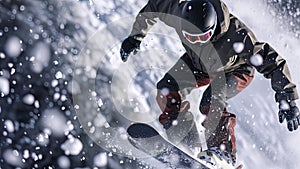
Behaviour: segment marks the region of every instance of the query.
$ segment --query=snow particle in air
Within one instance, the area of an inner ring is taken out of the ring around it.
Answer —
[[[29,153],[29,149],[28,151],[27,149],[23,151],[23,157],[24,159],[28,159],[30,157]]]
[[[224,151],[226,150],[226,146],[223,144],[221,144],[220,147],[221,150]]]
[[[172,123],[173,127],[174,126],[178,125],[178,121],[176,120],[175,119]]]
[[[70,168],[70,161],[68,157],[64,156],[60,156],[58,159],[58,161],[57,161],[60,168],[64,169],[65,168]]]
[[[100,107],[100,109],[103,105],[103,102],[101,98],[99,98],[97,102],[98,103],[98,107]]]
[[[54,79],[56,80],[52,80],[51,85],[52,87],[56,87],[59,83],[58,80]]]
[[[48,109],[43,112],[41,123],[42,122],[43,127],[51,130],[52,134],[59,136],[64,135],[64,132],[68,130],[67,122],[66,118],[61,111],[60,111],[56,109]]]
[[[31,69],[36,73],[41,73],[41,72],[44,68],[48,66],[51,54],[49,45],[45,43],[39,42],[33,47],[32,54],[33,59],[31,59],[33,67],[32,65]]]
[[[60,79],[64,77],[63,76],[62,72],[58,71],[55,75],[56,79]]]
[[[6,57],[4,53],[1,52],[0,54],[0,58],[2,59],[6,59],[4,58]]]
[[[5,48],[4,49],[7,55],[13,58],[15,58],[19,56],[20,55],[22,46],[20,42],[21,42],[19,38],[16,36],[12,36],[8,38],[5,44]]]
[[[10,120],[6,120],[4,123],[4,127],[5,127],[7,131],[11,133],[14,132],[14,125],[12,121]]]
[[[289,110],[290,108],[289,104],[286,102],[288,101],[282,100],[280,102],[280,109],[283,110]]]
[[[250,60],[251,64],[255,66],[259,66],[262,65],[263,61],[263,57],[261,55],[257,54],[252,56],[251,56]]]
[[[23,99],[23,103],[24,103],[28,105],[32,105],[35,101],[35,97],[31,94],[28,94],[24,96]]]
[[[16,150],[8,149],[3,152],[3,157],[5,161],[9,164],[13,166],[20,167],[24,166],[23,165],[21,159],[20,153]]]
[[[64,150],[65,154],[68,155],[78,155],[82,150],[83,146],[82,142],[78,139],[73,137],[74,136],[69,135],[68,141],[67,139],[61,146],[61,149]]]
[[[98,167],[105,167],[107,165],[108,161],[107,154],[105,153],[100,153],[95,156],[94,157],[93,162],[94,160],[94,165]]]
[[[23,11],[27,8],[23,5],[21,5],[19,9],[21,10],[19,11]]]
[[[241,53],[244,49],[244,43],[240,42],[235,42],[233,45],[233,47],[236,53]]]
[[[0,92],[1,96],[4,95],[4,96],[9,94],[10,90],[10,87],[8,79],[1,77],[0,78]]]
[[[36,137],[38,138],[36,138],[39,144],[39,145],[44,146],[48,145],[49,141],[49,135],[45,133],[41,133]]]

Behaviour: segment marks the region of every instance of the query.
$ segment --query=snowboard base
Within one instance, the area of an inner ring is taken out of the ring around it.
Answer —
[[[127,130],[127,132],[129,135],[129,140],[132,145],[138,149],[153,157],[159,161],[163,163],[168,167],[174,169],[184,169],[188,168],[199,169],[216,169],[212,164],[200,159],[194,157],[162,137],[154,128],[147,124],[141,123],[131,124]]]

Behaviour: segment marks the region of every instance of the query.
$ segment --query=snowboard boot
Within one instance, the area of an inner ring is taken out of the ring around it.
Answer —
[[[242,165],[240,165],[236,168],[235,167],[235,158],[231,154],[216,147],[212,147],[207,150],[202,152],[198,154],[197,158],[198,158],[205,161],[215,167],[215,169],[238,169],[242,169]]]
[[[206,138],[208,148],[213,147],[218,147],[227,152],[231,154],[232,154],[234,160],[236,159],[235,154],[236,156],[236,140],[234,132],[234,128],[236,123],[236,117],[233,113],[223,112],[219,121],[218,122],[218,126],[217,124],[215,129],[206,128],[208,126],[204,125],[206,129]],[[209,131],[211,132],[207,132],[207,131]]]
[[[235,167],[234,168],[236,161],[236,141],[234,132],[234,128],[236,123],[236,116],[233,114],[226,111],[226,109],[222,112],[221,116],[216,124],[217,124],[215,128],[210,128],[210,126],[208,122],[204,123],[204,127],[210,132],[206,132],[206,139],[208,148],[209,149],[199,154],[199,158],[201,158],[210,157],[207,159],[212,160],[217,169],[234,169]],[[242,166],[240,166],[236,169],[241,169]]]

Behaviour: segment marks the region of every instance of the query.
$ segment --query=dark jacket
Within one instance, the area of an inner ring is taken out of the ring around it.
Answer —
[[[281,100],[294,100],[299,98],[296,89],[296,85],[292,83],[289,71],[286,62],[268,43],[258,42],[252,31],[244,25],[241,21],[231,14],[229,12],[225,4],[219,0],[210,0],[217,12],[218,24],[215,35],[211,40],[211,43],[203,44],[190,44],[183,36],[180,28],[181,12],[186,0],[149,0],[145,7],[139,12],[133,25],[133,28],[131,34],[135,39],[142,40],[146,35],[149,29],[157,22],[157,18],[175,29],[178,34],[187,53],[190,57],[195,67],[204,72],[211,74],[222,72],[228,73],[245,64],[255,67],[257,71],[263,74],[267,78],[271,79],[272,87],[276,93],[275,98],[277,102]],[[262,64],[257,65],[250,62],[251,56],[260,56],[262,59]],[[234,46],[236,44],[243,44],[242,51],[238,51]]]

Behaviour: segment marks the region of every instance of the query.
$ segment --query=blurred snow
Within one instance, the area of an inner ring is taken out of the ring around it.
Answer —
[[[243,51],[244,47],[244,43],[240,42],[235,42],[233,45],[233,47],[235,51],[235,52],[240,53]]]
[[[82,150],[83,146],[82,142],[78,139],[73,137],[74,136],[69,135],[67,140],[61,145],[61,149],[64,150],[65,154],[68,155],[78,155]]]
[[[23,97],[23,102],[28,105],[32,105],[35,101],[35,99],[33,95],[32,94],[28,94]]]
[[[11,133],[14,132],[14,125],[12,121],[10,120],[6,120],[4,123],[4,127],[5,127],[7,131]]]
[[[6,59],[4,58],[6,57],[4,53],[1,52],[0,54],[0,58],[2,59]]]
[[[259,54],[258,54],[251,56],[250,59],[251,64],[253,64],[255,66],[259,66],[263,64],[263,57]]]
[[[6,162],[15,167],[21,167],[23,166],[22,159],[21,155],[20,154],[17,150],[8,149],[3,152],[3,157]]]
[[[15,36],[11,36],[11,38],[10,36],[5,44],[5,51],[7,55],[13,58],[15,58],[19,56],[22,50],[22,41],[18,38],[20,37]]]
[[[93,160],[95,165],[95,166],[100,167],[104,167],[106,166],[108,162],[107,155],[106,153],[100,153],[96,155],[95,156]]]
[[[280,102],[280,109],[285,110],[289,110],[290,108],[289,104],[286,102],[288,101],[282,100]]]
[[[10,87],[8,79],[1,77],[0,78],[0,92],[1,96],[4,95],[8,95],[10,91]]]
[[[24,159],[28,159],[30,157],[29,150],[28,151],[27,149],[23,151],[23,157]]]
[[[58,164],[60,168],[65,169],[70,168],[70,161],[68,157],[64,156],[60,156],[58,159]]]
[[[46,43],[40,42],[38,42],[33,48],[32,55],[32,59],[31,57],[32,63],[32,67],[31,67],[33,71],[37,73],[41,73],[41,72],[44,68],[48,66],[50,58],[50,51],[49,47]]]
[[[41,133],[36,137],[38,138],[36,138],[39,145],[43,146],[47,146],[49,142],[49,135],[46,133]]]
[[[44,128],[50,129],[51,130],[51,134],[61,136],[59,135],[64,135],[66,131],[68,131],[67,119],[66,118],[62,113],[62,112],[56,109],[47,109],[43,112],[41,122]]]

